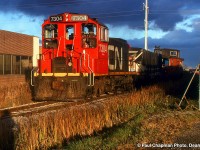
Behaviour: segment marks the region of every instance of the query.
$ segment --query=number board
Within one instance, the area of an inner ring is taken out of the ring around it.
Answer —
[[[72,15],[71,17],[71,21],[87,21],[88,20],[88,16],[86,15]]]
[[[50,16],[50,21],[52,22],[56,22],[63,21],[63,16]]]

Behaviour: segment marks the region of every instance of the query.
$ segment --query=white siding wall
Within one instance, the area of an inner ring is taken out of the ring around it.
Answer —
[[[37,61],[39,57],[39,38],[37,37],[33,37],[33,67],[37,67],[38,66]]]

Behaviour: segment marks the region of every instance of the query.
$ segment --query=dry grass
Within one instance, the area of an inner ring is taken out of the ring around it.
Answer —
[[[7,85],[3,84],[0,87],[0,109],[3,108],[18,106],[24,104],[26,104],[32,102],[31,93],[28,83],[18,83],[14,82],[12,83]]]
[[[190,110],[184,111],[169,111],[165,110],[157,113],[155,113],[152,115],[148,115],[144,117],[140,120],[139,119],[138,124],[135,124],[135,120],[134,122],[130,121],[123,126],[123,128],[119,127],[118,126],[118,130],[113,131],[114,133],[118,131],[119,129],[122,130],[126,131],[130,127],[132,130],[127,136],[125,140],[123,140],[123,142],[121,137],[118,138],[118,142],[113,149],[123,150],[126,149],[140,149],[140,148],[137,147],[137,143],[147,145],[155,143],[158,144],[170,144],[177,143],[181,144],[198,143],[199,141],[199,134],[195,131],[199,131],[199,123],[200,115],[199,111]],[[77,142],[73,142],[75,143],[71,143],[67,146],[67,150],[68,148],[74,149],[72,148],[76,147],[76,144],[80,144]],[[112,138],[111,136],[107,139],[113,143]],[[101,145],[106,145],[105,141],[101,141]],[[123,131],[122,135],[126,135],[127,134]],[[137,132],[134,132],[133,129],[136,129]],[[85,139],[83,139],[83,143],[85,143]],[[146,149],[147,148],[142,147],[141,149]],[[156,149],[151,147],[150,149]]]
[[[196,119],[200,117],[198,111],[190,111],[180,112],[176,111],[174,112],[164,112],[160,114],[155,115],[145,120],[144,121],[142,125],[142,131],[140,131],[145,133],[144,138],[139,142],[142,143],[165,143],[165,144],[169,143],[173,143],[175,137],[180,134],[182,130],[186,130],[191,127],[191,126],[197,122],[199,122],[199,119]]]
[[[155,106],[160,106],[158,111],[163,108],[169,107],[171,96],[164,95],[169,93],[165,91],[173,91],[172,87],[176,88],[180,85],[172,86],[176,83],[168,85],[161,86],[156,85],[144,88],[136,92],[131,93],[123,96],[116,96],[106,100],[87,103],[80,106],[75,106],[55,111],[51,111],[40,114],[27,117],[22,117],[14,118],[10,120],[4,120],[0,122],[0,149],[6,149],[10,148],[9,145],[13,146],[16,149],[46,149],[61,145],[67,142],[71,138],[76,136],[80,136],[80,137],[93,135],[96,132],[128,121],[136,116],[142,112],[147,111],[147,114],[150,114],[156,111],[157,107]],[[149,138],[152,134],[149,128],[155,128],[155,132],[157,132],[158,124],[151,123],[156,121],[149,120],[145,126],[144,130],[149,130]],[[170,130],[169,134],[176,132],[176,128],[171,123],[168,127],[166,123],[167,131]],[[157,121],[165,125],[165,121],[161,118]],[[154,134],[157,135],[155,140],[161,140],[159,134]],[[142,142],[151,142],[150,137],[148,140],[142,139]],[[172,116],[172,123],[176,122],[176,117]],[[161,130],[158,132],[161,133],[165,131]],[[171,139],[166,139],[165,138],[166,142]],[[9,143],[7,139],[11,139]]]
[[[42,114],[35,115],[28,117],[13,118],[15,122],[15,126],[10,126],[9,130],[10,129],[16,128],[15,137],[14,141],[16,149],[46,149],[53,146],[57,145],[61,145],[63,141],[72,137],[76,136],[80,136],[91,135],[95,132],[102,130],[104,128],[112,127],[114,125],[127,121],[135,116],[141,109],[145,110],[146,107],[154,106],[154,103],[162,100],[164,96],[164,92],[156,86],[152,86],[148,88],[145,88],[140,91],[122,96],[116,96],[112,98],[101,101],[92,102],[84,104],[80,106],[75,106],[68,108],[60,110],[47,112]],[[5,132],[0,134],[2,140],[2,137],[7,136]],[[5,127],[1,125],[4,122],[1,122],[0,129],[3,131]],[[5,145],[1,145],[1,147],[5,147]],[[3,143],[3,140],[0,141]]]

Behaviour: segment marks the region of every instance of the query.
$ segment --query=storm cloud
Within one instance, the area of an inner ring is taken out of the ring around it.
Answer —
[[[146,0],[100,0],[96,1],[86,0],[53,0],[49,1],[45,0],[36,0],[32,1],[22,0],[0,0],[0,16],[1,20],[0,25],[0,29],[34,35],[41,37],[41,25],[44,19],[51,15],[59,14],[64,12],[85,13],[92,17],[97,18],[101,22],[107,25],[111,36],[126,39],[133,47],[144,47],[144,15],[143,4]],[[149,0],[149,47],[152,51],[154,46],[158,45],[164,48],[173,48],[181,50],[181,55],[185,60],[185,64],[193,67],[200,63],[200,43],[199,45],[200,37],[199,31],[200,27],[200,1],[194,0]]]

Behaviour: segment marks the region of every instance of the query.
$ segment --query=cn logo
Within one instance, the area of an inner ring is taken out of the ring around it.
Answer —
[[[116,70],[118,67],[120,71],[121,70],[123,69],[123,56],[122,49],[123,51],[122,47],[120,48],[116,47],[112,45],[110,45],[108,46],[109,58],[111,58],[112,60],[109,59],[109,64],[108,62],[109,66],[109,69],[112,70]]]

